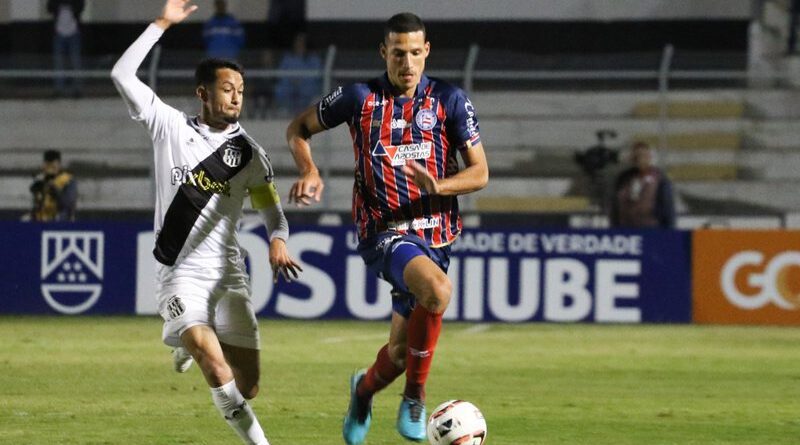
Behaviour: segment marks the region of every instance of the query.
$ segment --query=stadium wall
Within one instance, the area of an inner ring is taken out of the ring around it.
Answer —
[[[673,323],[800,324],[800,253],[786,246],[800,246],[800,232],[782,231],[600,231],[503,229],[499,230],[466,230],[454,248],[450,272],[455,294],[445,317],[451,320],[521,322]],[[153,276],[155,264],[152,256],[153,234],[149,224],[123,223],[51,225],[2,222],[0,234],[5,246],[20,246],[16,252],[2,257],[0,313],[23,314],[156,314]],[[356,251],[355,233],[348,227],[295,226],[288,244],[291,253],[302,262],[304,273],[298,282],[272,284],[266,236],[258,221],[247,220],[238,236],[248,255],[254,306],[259,316],[303,319],[346,318],[369,320],[389,318],[391,305],[388,286],[369,274]]]
[[[746,52],[748,45],[748,21],[732,19],[711,20],[707,19],[682,20],[586,22],[578,21],[552,22],[495,21],[483,22],[450,20],[439,22],[428,30],[429,37],[435,49],[464,49],[474,42],[482,47],[525,51],[535,54],[592,54],[661,51],[668,42],[681,51],[707,51]],[[382,37],[382,22],[334,21],[310,22],[306,27],[312,48],[324,48],[331,44],[343,49],[375,50]],[[49,20],[0,23],[0,53],[47,54],[52,53],[52,24]],[[147,23],[101,23],[84,23],[82,43],[84,55],[121,54],[143,30]],[[169,30],[160,42],[166,49],[203,50],[202,23],[189,23]],[[247,49],[277,48],[286,46],[288,39],[275,37],[275,31],[261,22],[244,22]]]

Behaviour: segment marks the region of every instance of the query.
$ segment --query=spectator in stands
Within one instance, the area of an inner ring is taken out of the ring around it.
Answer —
[[[642,141],[638,141],[633,144],[630,156],[630,167],[622,171],[616,179],[612,200],[610,218],[610,225],[614,227],[659,228],[673,228],[675,224],[675,213],[672,186],[670,181],[662,170],[655,167],[655,153],[650,145]]]
[[[289,48],[293,37],[298,33],[306,29],[306,0],[270,0],[267,13],[266,34],[266,41],[271,45],[284,49]]]
[[[77,199],[77,185],[73,175],[63,169],[61,162],[61,153],[56,150],[48,150],[44,153],[41,171],[36,176],[30,188],[33,199],[33,208],[31,214],[26,219],[42,222],[61,221],[74,221]]]
[[[203,36],[206,46],[207,57],[231,60],[236,60],[245,42],[245,34],[244,29],[240,22],[232,15],[227,12],[227,4],[226,0],[215,0],[215,13],[204,25]]]
[[[68,58],[72,70],[81,70],[81,62],[80,16],[85,6],[84,0],[47,0],[47,10],[54,18],[53,59],[54,67],[56,71],[62,72],[66,69],[65,58]],[[81,93],[81,84],[78,78],[70,76],[70,87],[67,86],[67,77],[63,73],[55,75],[55,96],[69,96],[78,97]]]
[[[630,167],[622,171],[617,177],[614,187],[609,218],[612,227],[658,227],[666,229],[675,227],[675,204],[672,193],[672,184],[666,174],[662,170],[655,166],[655,154],[649,144],[638,140],[633,144],[629,159]]]
[[[787,55],[794,55],[797,51],[797,39],[800,10],[800,0],[791,0],[789,7],[789,25],[787,47]]]
[[[321,82],[319,77],[283,77],[275,84],[274,98],[276,106],[281,113],[297,114],[311,104],[315,99],[321,95]],[[299,33],[295,36],[291,52],[285,53],[279,64],[278,68],[282,70],[300,70],[321,69],[321,59],[317,54],[308,51],[306,33]]]

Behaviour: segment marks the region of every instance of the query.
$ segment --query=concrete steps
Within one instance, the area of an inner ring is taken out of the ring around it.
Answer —
[[[583,196],[541,196],[521,197],[499,196],[478,196],[475,202],[474,210],[488,212],[525,213],[525,212],[540,213],[554,213],[585,212],[593,209],[588,198]]]
[[[741,101],[672,101],[667,104],[666,111],[666,116],[670,118],[693,118],[716,119],[726,118],[735,119],[744,117],[745,107]],[[649,118],[660,117],[661,110],[659,102],[648,101],[639,103],[634,106],[631,115],[637,118]]]
[[[492,177],[488,189],[463,200],[465,208],[483,206],[529,207],[541,209],[579,207],[573,183],[583,175],[574,162],[574,153],[596,143],[595,130],[606,128],[616,129],[618,136],[610,145],[620,149],[639,137],[656,144],[661,126],[658,116],[658,94],[637,92],[587,92],[575,93],[479,92],[471,95],[480,119],[482,138],[487,149]],[[756,189],[774,205],[800,210],[796,199],[782,189],[784,181],[797,186],[800,169],[800,90],[707,90],[669,93],[667,149],[659,150],[660,165],[670,174],[679,190],[691,195],[708,193],[710,199],[732,199],[744,196],[749,202],[757,202]],[[112,210],[122,205],[145,209],[151,206],[150,180],[146,175],[153,158],[147,133],[129,118],[124,104],[117,98],[5,101],[0,104],[0,130],[5,135],[0,141],[0,208],[26,208],[29,204],[28,188],[31,174],[41,162],[41,151],[50,148],[62,149],[66,164],[80,171],[81,206]],[[346,210],[350,208],[352,149],[347,129],[339,128],[315,137],[315,160],[335,172],[328,189],[331,208]],[[249,133],[266,147],[278,172],[280,191],[287,191],[293,177],[294,164],[283,137],[288,119],[254,120],[244,118],[242,123]],[[163,100],[191,114],[197,112],[197,101],[190,97],[168,97]]]

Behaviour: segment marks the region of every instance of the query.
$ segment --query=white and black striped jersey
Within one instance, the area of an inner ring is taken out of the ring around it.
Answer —
[[[265,152],[244,130],[239,124],[232,124],[225,131],[216,130],[162,102],[156,94],[136,77],[136,71],[147,54],[164,32],[152,23],[121,57],[112,71],[112,79],[127,105],[132,118],[145,126],[151,137],[154,149],[154,170],[156,189],[156,199],[154,225],[156,237],[154,255],[158,262],[175,271],[173,275],[219,280],[225,278],[238,279],[243,257],[237,241],[236,228],[242,212],[243,201],[250,189],[272,183],[273,179],[270,162]],[[288,225],[278,202],[275,221],[266,221],[271,239],[277,237],[285,240],[288,235]]]

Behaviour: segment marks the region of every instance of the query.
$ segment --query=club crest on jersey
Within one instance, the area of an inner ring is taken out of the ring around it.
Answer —
[[[434,128],[437,122],[437,118],[433,110],[429,109],[420,109],[416,115],[415,120],[417,127],[424,131],[429,131]]]
[[[223,162],[228,166],[232,168],[236,168],[241,164],[242,156],[242,150],[235,146],[230,145],[225,148],[223,155]]]
[[[406,160],[419,159],[426,159],[430,157],[432,149],[432,142],[427,141],[420,143],[396,145],[384,145],[378,142],[372,152],[372,156],[388,156],[391,160],[391,166],[400,166],[405,165]]]

